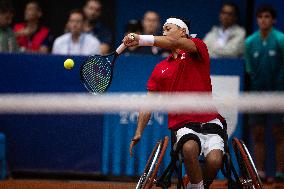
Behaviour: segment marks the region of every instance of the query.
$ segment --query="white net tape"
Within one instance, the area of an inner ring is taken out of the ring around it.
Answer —
[[[235,109],[239,112],[284,112],[284,93],[244,93],[236,96],[224,95],[213,99],[209,96],[204,94],[188,94],[183,93],[169,94],[157,94],[149,96],[144,93],[107,93],[100,95],[96,95],[80,93],[58,93],[46,94],[41,93],[37,94],[0,94],[0,114],[12,113],[21,114],[27,114],[42,113],[47,114],[52,113],[61,114],[78,113],[82,114],[91,113],[113,113],[123,111],[148,111],[171,112],[209,112],[216,109],[214,108],[225,110]]]

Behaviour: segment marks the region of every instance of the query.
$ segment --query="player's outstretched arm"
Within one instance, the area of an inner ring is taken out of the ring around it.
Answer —
[[[141,138],[143,131],[147,125],[147,124],[149,121],[151,116],[151,112],[139,112],[138,120],[137,125],[136,131],[134,136],[132,140],[131,141],[129,149],[130,155],[131,156],[133,155],[132,151],[134,146],[138,143]]]
[[[195,44],[193,41],[187,38],[177,38],[170,36],[155,36],[154,39],[154,46],[161,47],[159,48],[174,49],[178,49],[186,51],[192,53],[196,53],[198,52]]]
[[[149,121],[151,116],[151,112],[139,112],[137,127],[135,134],[132,140],[131,141],[129,149],[130,155],[131,156],[133,155],[132,151],[134,146],[138,143],[142,135],[142,133],[144,129],[147,125],[148,121]]]
[[[130,33],[124,37],[123,42],[126,46],[156,46],[161,48],[170,49],[178,49],[186,51],[192,53],[197,53],[198,51],[195,44],[191,39],[179,37],[171,36],[159,36],[143,35],[139,35],[134,33]]]

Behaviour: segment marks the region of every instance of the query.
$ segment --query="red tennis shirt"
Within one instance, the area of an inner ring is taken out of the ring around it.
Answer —
[[[147,88],[149,91],[172,92],[202,92],[211,93],[212,91],[211,81],[210,74],[210,61],[208,51],[206,46],[204,42],[197,38],[190,39],[194,42],[198,50],[199,54],[194,54],[181,50],[178,54],[177,58],[175,59],[172,54],[167,58],[156,65],[149,79],[147,84]],[[169,129],[176,129],[182,126],[187,123],[192,122],[200,122],[204,123],[212,120],[221,117],[217,111],[212,113],[202,113],[178,114],[168,113],[168,125]]]

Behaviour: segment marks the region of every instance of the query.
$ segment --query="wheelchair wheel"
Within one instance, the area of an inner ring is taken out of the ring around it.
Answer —
[[[149,158],[144,169],[143,173],[140,178],[137,184],[136,189],[150,189],[154,185],[158,170],[164,156],[168,143],[168,137],[165,137],[162,141],[158,141],[155,146],[151,153]]]
[[[241,172],[240,181],[244,189],[263,189],[263,187],[260,179],[255,166],[252,159],[250,154],[244,142],[236,138],[233,138],[232,143],[233,143],[233,147],[238,163],[239,167]]]

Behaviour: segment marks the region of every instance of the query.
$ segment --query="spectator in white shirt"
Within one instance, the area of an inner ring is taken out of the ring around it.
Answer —
[[[219,20],[220,18],[220,26],[213,26],[210,32],[205,35],[204,41],[208,48],[209,54],[211,58],[234,58],[242,56],[244,48],[245,34],[245,30],[237,24],[238,17],[239,11],[238,6],[233,3],[225,3],[222,7],[220,13]]]
[[[53,54],[70,55],[86,55],[101,54],[100,51],[100,43],[98,39],[90,34],[87,34],[83,32],[83,26],[85,17],[84,16],[83,12],[80,10],[72,10],[69,15],[69,19],[67,24],[68,26],[69,32],[62,35],[55,39],[55,41],[53,45],[52,52]]]

